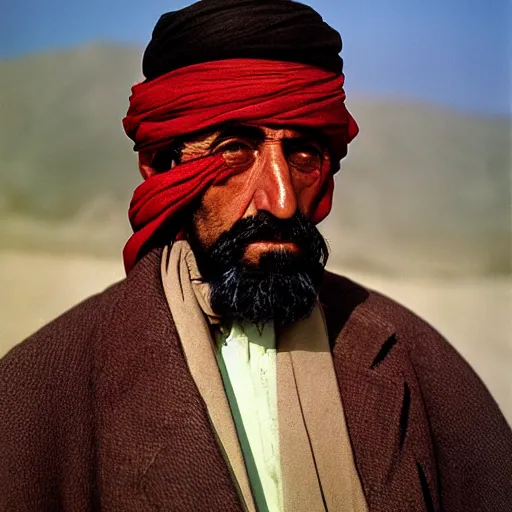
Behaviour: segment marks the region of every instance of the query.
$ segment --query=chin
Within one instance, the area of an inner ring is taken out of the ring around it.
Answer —
[[[216,313],[230,321],[247,322],[261,325],[273,320],[275,327],[284,327],[308,316],[312,310],[317,298],[317,294],[323,275],[323,266],[321,262],[304,261],[300,255],[296,256],[291,252],[284,250],[271,250],[260,254],[259,263],[255,265],[244,262],[232,266],[210,281],[210,292],[211,306]]]

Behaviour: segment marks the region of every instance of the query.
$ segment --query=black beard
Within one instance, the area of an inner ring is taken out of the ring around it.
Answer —
[[[203,279],[210,284],[210,301],[212,309],[227,321],[248,322],[261,325],[273,320],[276,327],[285,327],[309,315],[314,307],[328,257],[328,249],[324,239],[313,223],[302,214],[297,213],[290,219],[279,219],[267,212],[263,211],[252,217],[241,219],[234,224],[231,229],[223,233],[211,247],[205,249],[192,229],[188,237]],[[251,242],[292,242],[298,247],[298,251],[275,250],[261,255],[257,265],[246,262],[243,258],[247,247]]]

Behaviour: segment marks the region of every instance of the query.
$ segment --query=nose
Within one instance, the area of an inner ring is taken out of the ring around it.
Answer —
[[[296,195],[291,177],[289,165],[281,145],[279,141],[269,141],[261,145],[258,151],[259,155],[257,161],[254,171],[256,180],[253,198],[253,209],[257,211],[265,210],[272,214],[276,217],[282,219],[286,219],[291,217],[295,214],[298,205]]]

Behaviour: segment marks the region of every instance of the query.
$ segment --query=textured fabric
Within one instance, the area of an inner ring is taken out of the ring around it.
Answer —
[[[327,331],[321,307],[316,306],[309,317],[288,327],[279,333],[278,368],[278,401],[281,454],[283,469],[283,482],[285,510],[311,512],[317,511],[367,512],[367,505],[356,468],[330,349]],[[297,437],[298,430],[295,424],[301,424],[307,436],[307,443]],[[306,464],[314,464],[314,471],[306,472]],[[315,486],[309,479],[316,475],[318,482]],[[318,488],[322,496],[314,498]]]
[[[145,52],[143,60],[143,73],[150,80],[176,69],[198,63],[235,58],[247,58],[270,59],[310,64],[339,74],[342,70],[342,60],[338,55],[342,48],[340,34],[322,20],[321,16],[310,7],[297,2],[274,0],[209,0],[197,2],[179,11],[165,13],[159,20],[154,29],[151,40]]]
[[[123,122],[126,132],[136,143],[135,150],[155,150],[166,146],[176,137],[231,121],[261,125],[299,127],[320,130],[330,138],[331,161],[326,161],[321,170],[320,191],[310,218],[316,223],[322,221],[331,210],[334,183],[332,172],[339,168],[339,161],[346,152],[346,145],[358,134],[357,124],[345,107],[342,75],[337,75],[318,68],[293,63],[259,60],[228,60],[197,65],[177,70],[148,83],[137,84],[133,87],[129,110]],[[226,166],[221,156],[217,155],[197,159],[174,167],[170,171],[153,175],[135,189],[129,211],[129,219],[134,232],[125,246],[123,254],[127,272],[133,267],[143,248],[164,225],[168,241],[179,232],[185,208],[202,195],[210,186],[224,181],[240,169]]]
[[[255,325],[242,325],[234,324],[224,335],[218,330],[216,354],[224,385],[237,430],[256,504],[260,512],[268,511],[283,512],[281,467],[279,452],[279,432],[278,428],[276,347],[275,332],[272,324],[266,324],[260,331]]]
[[[304,64],[258,59],[232,59],[198,64],[178,69],[149,82],[139,82],[132,87],[128,112],[123,120],[124,131],[135,143],[135,151],[155,150],[167,147],[176,137],[193,133],[231,122],[278,126],[282,127],[291,126],[322,130],[328,138],[334,161],[344,157],[346,145],[354,139],[358,132],[357,124],[345,106],[344,76]]]
[[[298,512],[325,511],[324,502],[329,510],[357,512],[367,510],[353,458],[323,318],[318,306],[309,317],[278,333],[278,364],[276,369],[275,334],[271,326],[261,331],[254,326],[235,326],[219,339],[228,342],[215,352],[255,500],[259,510],[281,510],[282,481],[286,481],[284,510]],[[212,311],[208,299],[208,284],[202,283],[195,259],[187,241],[180,241],[163,250],[162,267],[162,282],[190,369],[235,473],[242,477],[240,487],[244,490],[247,474],[241,470],[239,450],[234,450],[233,425],[225,418],[226,400],[219,382],[217,369],[212,367],[212,342],[203,317],[198,316],[198,303],[218,333],[218,319]],[[281,466],[278,459],[286,460]]]
[[[206,291],[197,267],[196,261],[188,243],[183,240],[173,244],[172,248],[167,247],[163,249],[161,265],[161,278],[165,294],[189,369],[200,394],[205,403],[206,408],[227,463],[233,474],[233,479],[238,485],[239,491],[248,510],[252,512],[256,510],[242,452],[238,441],[237,434],[219,370],[214,355],[215,348],[212,341],[208,324],[203,311],[208,311],[209,323],[218,320],[204,299]]]
[[[72,309],[11,350],[0,363],[0,511],[130,511],[155,510],[227,512],[244,510],[210,421],[207,409],[188,368],[161,284],[161,249],[145,255],[125,280]],[[512,431],[480,379],[454,349],[427,324],[391,300],[339,276],[327,273],[320,294],[354,456],[370,511],[477,511],[508,512],[512,507]]]

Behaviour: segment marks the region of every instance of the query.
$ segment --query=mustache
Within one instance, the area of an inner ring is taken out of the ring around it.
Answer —
[[[309,315],[314,306],[318,290],[321,284],[329,252],[326,242],[314,223],[298,211],[289,219],[280,219],[266,211],[260,211],[256,215],[238,220],[209,247],[202,245],[193,228],[189,233],[189,238],[203,281],[210,283],[210,301],[214,312],[229,320],[249,322],[259,324],[272,320],[279,326],[288,325]],[[249,244],[262,241],[295,243],[299,251],[271,250],[261,255],[257,264],[244,261],[246,249]]]
[[[209,258],[218,262],[225,261],[228,254],[230,261],[241,259],[248,245],[257,242],[268,242],[295,243],[305,258],[310,255],[313,248],[318,246],[319,239],[323,240],[315,225],[301,213],[297,212],[289,219],[280,219],[265,211],[260,211],[254,216],[240,219],[227,231],[222,234],[208,251]],[[319,257],[316,253],[313,257]]]

